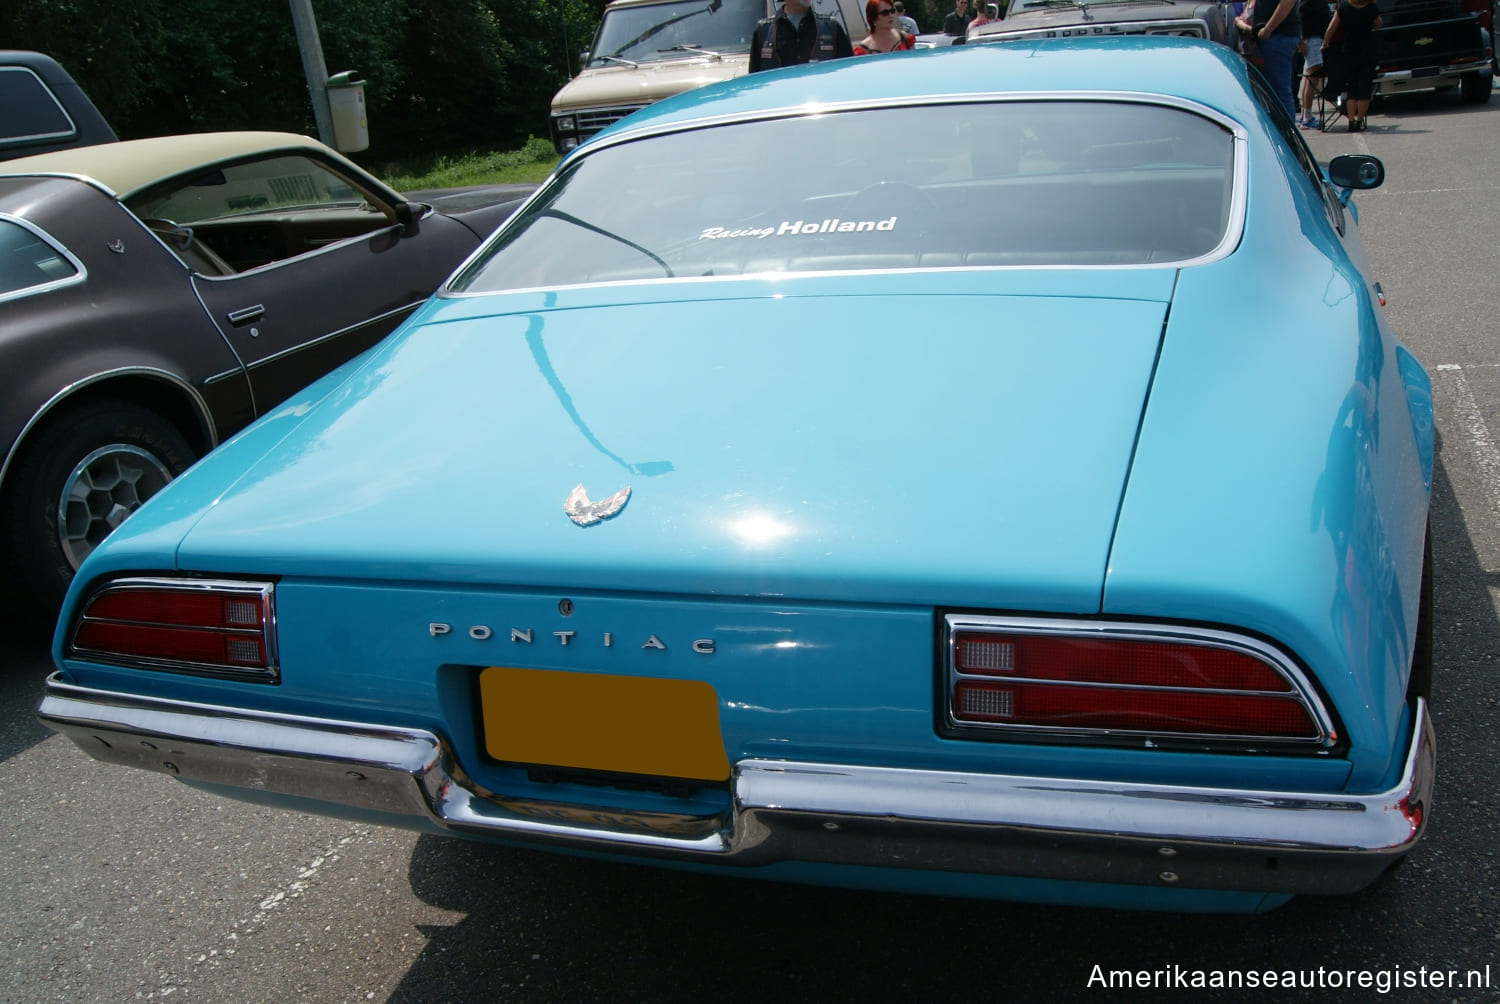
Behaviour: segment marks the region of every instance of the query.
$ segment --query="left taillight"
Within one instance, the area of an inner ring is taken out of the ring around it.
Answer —
[[[274,587],[271,583],[224,580],[190,580],[131,578],[106,584],[89,598],[74,623],[68,653],[70,658],[153,669],[271,683],[278,681],[275,641]]]
[[[1256,639],[1220,631],[1145,625],[1055,622],[974,615],[949,615],[946,619],[945,669],[948,728],[953,734],[1038,741],[1109,741],[1151,745],[1234,746],[1250,749],[1326,749],[1338,740],[1331,721],[1298,668],[1272,647]]]

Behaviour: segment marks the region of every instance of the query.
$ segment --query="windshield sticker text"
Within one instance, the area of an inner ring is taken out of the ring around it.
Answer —
[[[835,218],[818,221],[783,221],[779,227],[749,228],[734,229],[721,227],[706,227],[700,235],[700,240],[748,238],[761,239],[771,237],[860,232],[889,232],[896,228],[898,217],[893,216],[885,220],[846,221]]]

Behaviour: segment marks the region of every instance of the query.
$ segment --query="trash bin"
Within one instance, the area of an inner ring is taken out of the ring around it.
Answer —
[[[359,152],[369,148],[369,139],[364,90],[364,81],[354,79],[354,71],[344,71],[330,77],[325,85],[336,149],[345,153]]]

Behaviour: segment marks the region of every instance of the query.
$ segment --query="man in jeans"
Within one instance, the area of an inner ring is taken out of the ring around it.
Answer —
[[[1298,0],[1256,0],[1252,17],[1254,35],[1264,62],[1263,70],[1264,76],[1292,120],[1297,120],[1297,108],[1293,94],[1292,73],[1295,56],[1301,35],[1300,24],[1296,8]]]

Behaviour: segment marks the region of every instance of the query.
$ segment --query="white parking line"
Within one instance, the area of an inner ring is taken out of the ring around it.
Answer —
[[[1495,536],[1489,531],[1500,522],[1500,453],[1467,380],[1462,366],[1458,364],[1441,364],[1434,367],[1439,384],[1450,399],[1448,411],[1460,426],[1479,477],[1485,498],[1474,508],[1488,515],[1485,527],[1470,527],[1470,537],[1477,551],[1491,551],[1485,543]],[[1453,479],[1450,472],[1450,480],[1459,499],[1460,507],[1467,515],[1472,507],[1466,504],[1458,480]],[[1496,554],[1483,552],[1480,559],[1487,569],[1497,567]]]

